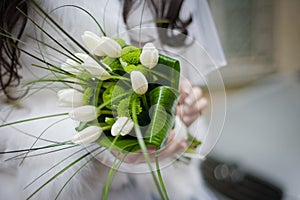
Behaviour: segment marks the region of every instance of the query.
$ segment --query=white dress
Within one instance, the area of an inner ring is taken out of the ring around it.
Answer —
[[[75,0],[66,0],[64,1],[39,1],[40,5],[53,16],[53,18],[59,21],[65,29],[81,42],[80,35],[87,30],[101,34],[93,21],[85,14],[77,8],[69,7],[52,10],[61,5],[73,4],[86,9],[102,24],[108,36],[115,36],[119,35],[129,41],[135,32],[128,33],[121,17],[122,3],[117,0],[102,1],[94,0],[85,1]],[[68,164],[85,153],[86,151],[80,152],[67,160],[27,188],[25,186],[56,163],[82,147],[77,147],[45,155],[26,158],[20,166],[20,160],[4,161],[13,156],[9,154],[0,155],[1,162],[0,169],[0,189],[1,199],[25,199],[52,176]],[[191,37],[198,41],[184,51],[165,47],[168,51],[183,52],[183,56],[193,65],[198,64],[194,69],[184,68],[185,59],[181,59],[183,70],[193,83],[197,83],[198,78],[190,75],[196,73],[192,70],[200,71],[203,76],[215,68],[225,65],[226,63],[213,23],[206,0],[197,1],[187,1],[183,7],[192,11],[194,20],[190,28]],[[58,117],[29,122],[0,129],[0,152],[5,151],[30,148],[36,139],[25,134],[26,133],[49,140],[58,141],[65,141],[75,134],[74,122],[63,117]],[[179,162],[162,169],[164,179],[170,199],[216,199],[204,185],[199,169],[199,160],[193,160],[189,165]],[[58,88],[54,85],[50,89],[40,90],[33,89],[28,96],[14,107],[4,101],[4,96],[1,100],[1,119],[4,123],[29,118],[66,112],[69,110],[57,106],[56,92]],[[60,199],[85,199],[89,200],[100,199],[102,191],[109,169],[99,161],[94,160],[81,170],[69,183],[60,195]],[[109,199],[159,199],[151,175],[147,173],[128,173],[120,171],[115,178],[109,194]],[[86,160],[84,160],[77,165],[68,170],[38,192],[32,199],[54,199],[67,180]],[[47,74],[44,70],[31,67],[31,63],[38,63],[28,56],[22,54],[21,61],[24,66],[21,72],[24,82],[36,79]],[[37,28],[29,23],[22,39],[28,44],[23,48],[36,54],[33,49],[37,50],[42,47],[38,45],[27,36],[40,37]],[[65,43],[58,34],[45,23],[44,28],[55,38]],[[57,54],[50,51],[46,56],[57,60]],[[39,140],[33,147],[41,146],[50,143]],[[42,19],[30,12],[35,20],[35,22],[42,23]],[[138,8],[135,15],[140,16]],[[144,21],[151,15],[145,15]],[[45,36],[45,43],[49,40]],[[196,55],[203,55],[200,59]],[[132,23],[139,20],[131,20]],[[146,8],[145,13],[149,12]],[[130,17],[134,17],[133,13]]]

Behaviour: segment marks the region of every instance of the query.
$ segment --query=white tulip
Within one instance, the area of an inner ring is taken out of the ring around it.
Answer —
[[[132,71],[130,74],[131,81],[132,85],[132,87],[135,93],[140,94],[145,94],[147,92],[148,88],[148,82],[145,76],[139,71]]]
[[[90,126],[79,132],[72,138],[72,142],[76,144],[88,144],[96,141],[101,135],[103,131],[102,131],[101,127],[95,126]]]
[[[88,59],[85,59],[84,63],[82,63],[82,67],[88,71],[90,73],[95,76],[101,78],[99,79],[103,80],[107,79],[110,75],[103,67],[90,57],[86,58]]]
[[[102,42],[98,44],[94,51],[95,51],[95,52],[100,51],[104,52],[104,54],[112,58],[117,58],[121,56],[121,53],[122,49],[118,42],[108,37],[102,37]],[[92,53],[96,54],[94,52]]]
[[[148,43],[146,44],[145,44],[142,50],[142,52],[140,56],[140,61],[142,64],[143,65],[151,69],[152,68],[157,65],[159,56],[159,52],[158,51],[152,43]]]
[[[128,134],[133,129],[134,125],[133,121],[130,118],[126,117],[121,117],[119,118],[118,118],[116,122],[113,125],[111,129],[111,133],[113,137],[114,136],[121,134],[120,135],[124,136]]]
[[[98,56],[103,56],[106,54],[99,48],[97,48],[99,45],[100,44],[103,42],[101,37],[100,37],[94,33],[89,31],[85,31],[83,35],[82,34],[82,39],[85,44],[89,50],[90,50],[92,54],[94,54]]]
[[[73,67],[79,67],[80,65],[80,63],[75,61],[75,60],[69,58],[67,59],[66,60],[65,64],[66,64]]]
[[[75,61],[75,60],[69,58],[65,60],[67,61],[61,65],[61,69],[62,69],[68,72],[73,74],[78,75],[82,73],[81,66],[81,64],[80,63]],[[74,55],[83,61],[89,57],[87,54],[79,53],[75,53]]]
[[[64,63],[61,65],[61,69],[75,75],[79,75],[82,73],[82,69],[81,71],[79,64],[78,66],[72,66],[66,63]]]
[[[65,60],[67,61],[66,62],[61,64],[61,69],[62,69],[68,72],[73,74],[78,75],[81,73],[82,73],[80,63],[78,63],[75,61],[69,58]]]
[[[82,102],[83,96],[83,94],[74,89],[64,89],[57,92],[59,106],[74,107],[82,106],[83,104],[83,100]]]
[[[82,60],[83,61],[89,58],[89,55],[88,55],[84,53],[75,53],[74,55],[78,58]]]
[[[74,120],[76,121],[87,122],[97,119],[98,115],[96,107],[90,105],[87,105],[83,106],[75,108],[69,112],[69,117]]]
[[[75,59],[67,58],[65,63],[64,64],[75,67],[79,67],[80,65],[79,60],[74,58]],[[86,60],[89,56],[87,54],[81,53],[75,53],[74,55],[78,58],[82,60],[82,61]]]

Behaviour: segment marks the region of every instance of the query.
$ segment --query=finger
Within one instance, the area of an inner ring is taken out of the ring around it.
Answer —
[[[201,88],[197,87],[193,87],[190,94],[185,98],[184,103],[188,105],[192,105],[195,101],[199,100],[202,96],[202,92]]]
[[[167,144],[172,143],[170,142],[174,139],[175,133],[173,130],[170,132],[169,138],[168,136]]]
[[[207,99],[205,98],[201,98],[201,99],[192,105],[190,106],[188,106],[184,104],[182,105],[178,105],[176,111],[176,115],[180,117],[186,125],[190,125],[192,122],[194,120],[200,116],[205,108],[207,107],[208,103]]]
[[[179,142],[174,140],[175,137],[175,133],[172,129],[168,138],[167,145],[166,149],[161,152],[165,151],[167,152],[163,153],[163,156],[168,156],[175,153],[174,151],[177,151],[181,149],[184,145],[180,144],[177,148],[175,144]],[[124,158],[124,162],[133,164],[144,163],[146,162],[143,152],[140,150],[134,153],[130,153]],[[156,152],[156,147],[147,147],[147,151],[151,161],[153,161],[155,160]],[[117,155],[117,152],[112,151],[112,154],[120,159],[123,158],[124,154]]]
[[[181,95],[179,101],[179,103],[183,103],[185,98],[190,94],[192,90],[192,86],[189,81],[185,80],[181,80],[183,81],[180,81],[179,87],[179,91]]]
[[[120,159],[122,158],[125,163],[137,164],[140,163],[145,163],[146,161],[144,154],[141,149],[139,151],[132,153],[126,154],[128,155],[121,154],[117,157]],[[147,147],[147,150],[150,160],[153,161],[155,160],[156,151],[156,147]],[[125,155],[125,159],[124,157]]]
[[[176,153],[183,151],[187,148],[187,144],[185,139],[183,138],[179,138],[181,139],[174,139],[164,150],[160,152],[158,156],[159,156],[159,159],[162,159],[173,156]]]
[[[198,114],[196,113],[201,114],[203,110],[207,107],[208,103],[208,102],[206,98],[202,98],[200,99],[192,104],[192,105],[189,106],[185,104],[180,107],[182,107],[181,110],[182,108],[183,115],[187,115]]]
[[[199,116],[199,115],[194,114],[196,115],[184,116],[183,115],[182,121],[188,126],[192,124]]]
[[[189,126],[194,121],[202,114],[203,110],[207,107],[208,103],[206,99],[204,98],[202,98],[192,106],[186,107],[186,106],[182,109],[183,111],[183,113],[181,113],[182,120],[185,124]]]

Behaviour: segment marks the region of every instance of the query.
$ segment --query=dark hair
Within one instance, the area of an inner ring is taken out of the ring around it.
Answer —
[[[18,41],[21,37],[24,31],[27,20],[27,18],[17,10],[17,7],[27,14],[28,5],[29,0],[0,0],[0,31],[1,35],[0,46],[0,88],[9,99],[17,99],[9,94],[8,89],[11,86],[16,86],[19,84],[21,76],[17,73],[21,66],[19,62],[20,51],[14,47],[18,46]],[[184,0],[145,0],[149,5],[157,20],[167,20],[167,23],[157,23],[157,27],[164,28],[159,31],[159,38],[166,44],[172,46],[179,46],[184,45],[185,39],[183,36],[188,34],[187,27],[192,21],[192,15],[185,21],[181,20],[179,16],[183,1]],[[123,17],[125,23],[127,24],[127,20],[130,13],[133,8],[135,3],[141,3],[141,1],[135,0],[124,0]],[[181,31],[179,32],[183,34],[173,34],[173,30]],[[14,38],[4,36],[12,33],[14,34]],[[171,33],[167,32],[171,29]]]
[[[155,16],[155,18],[158,22],[156,23],[157,27],[162,28],[158,30],[159,38],[162,42],[162,43],[166,44],[170,46],[181,46],[185,45],[185,40],[188,33],[187,28],[192,21],[192,16],[190,13],[189,19],[185,20],[180,19],[180,13],[182,6],[184,0],[145,0],[148,5]],[[135,9],[135,6],[142,1],[136,0],[124,0],[123,17],[125,24],[127,24],[127,20],[129,15],[131,11]],[[163,20],[166,22],[161,23],[157,20]]]
[[[16,47],[19,43],[18,41],[21,37],[23,33],[27,20],[27,18],[22,15],[17,9],[17,7],[26,13],[27,13],[27,5],[25,1],[19,0],[0,0],[0,26],[1,30],[0,31],[1,35],[0,46],[0,90],[4,91],[4,94],[10,99],[16,99],[9,94],[8,89],[9,86],[15,86],[19,84],[21,78],[18,73],[18,71],[21,66],[19,62],[20,51]],[[7,37],[8,34],[12,37]]]

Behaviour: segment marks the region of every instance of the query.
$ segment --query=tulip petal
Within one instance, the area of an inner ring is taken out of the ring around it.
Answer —
[[[119,118],[118,118],[116,122],[113,125],[111,129],[111,133],[113,137],[114,136],[121,134],[120,135],[124,136],[128,134],[133,129],[134,125],[133,121],[130,118],[126,117],[121,117]]]
[[[57,92],[59,106],[73,107],[82,106],[83,104],[82,98],[83,100],[83,94],[73,89],[64,89]]]
[[[97,46],[102,43],[102,41],[101,37],[100,37],[94,33],[89,31],[85,31],[83,35],[82,34],[82,39],[85,44],[90,51],[94,54],[98,56],[104,56],[104,52],[100,50],[101,49],[96,50]]]
[[[89,55],[88,55],[84,53],[75,53],[76,58],[77,57],[83,61],[84,61],[89,58]]]
[[[110,74],[95,61],[90,58],[91,59],[86,60],[82,65],[82,67],[88,71],[88,72],[102,80],[107,80],[105,79],[109,78]]]
[[[132,85],[132,87],[135,93],[140,94],[145,94],[147,92],[148,88],[148,82],[145,76],[139,71],[132,71],[130,74],[131,81]]]
[[[158,51],[152,43],[149,43],[145,44],[142,50],[142,52],[140,56],[140,62],[145,66],[151,69],[155,66],[157,65],[158,61],[159,55]]]
[[[103,131],[102,131],[101,127],[97,126],[90,126],[81,131],[72,138],[72,142],[76,144],[88,144],[96,141],[101,135]]]
[[[61,66],[61,69],[72,74],[77,75],[81,74],[83,72],[80,70],[81,66],[79,66],[75,67],[65,63],[64,62]]]
[[[87,122],[95,120],[98,116],[97,115],[97,111],[96,107],[90,105],[87,105],[83,106],[75,108],[69,112],[69,117],[74,120],[77,121]]]
[[[105,53],[105,55],[106,55],[112,58],[117,58],[121,56],[121,51],[122,49],[120,45],[114,40],[108,37],[102,37],[102,42],[98,44],[98,45],[95,49],[93,53],[95,54],[96,51],[101,51]]]

